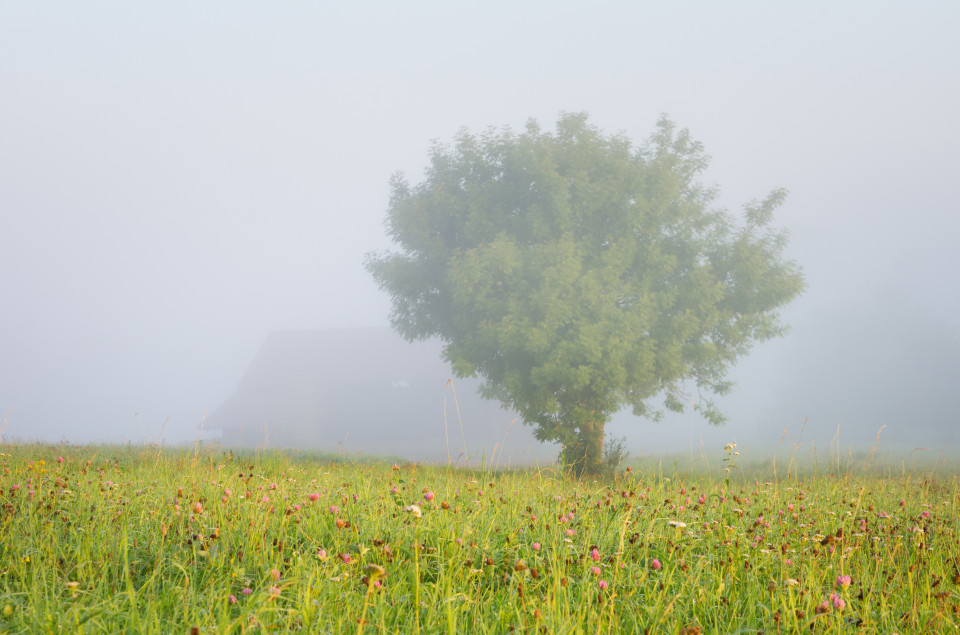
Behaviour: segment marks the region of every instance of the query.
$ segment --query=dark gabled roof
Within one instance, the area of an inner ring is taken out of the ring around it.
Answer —
[[[495,446],[518,460],[553,459],[557,449],[540,444],[514,414],[505,410],[497,403],[480,398],[477,379],[452,379],[457,399],[447,382],[454,377],[450,368],[442,359],[439,341],[408,343],[388,328],[348,328],[320,330],[276,331],[269,335],[240,381],[234,394],[208,417],[204,427],[223,429],[224,444],[306,447],[333,450],[347,439],[347,451],[362,450],[371,454],[392,454],[414,459],[445,458],[448,443],[458,451],[483,452],[489,457]]]

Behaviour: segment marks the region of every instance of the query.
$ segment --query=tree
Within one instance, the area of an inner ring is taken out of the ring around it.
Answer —
[[[660,394],[666,410],[682,411],[689,381],[701,395],[695,407],[714,424],[724,417],[704,392],[722,394],[731,389],[725,371],[754,344],[783,333],[777,310],[803,291],[800,267],[782,257],[787,235],[771,228],[773,213],[786,196],[782,189],[746,206],[739,225],[723,210],[709,209],[718,192],[697,180],[709,162],[700,145],[663,117],[647,142],[638,148],[623,134],[605,135],[582,114],[563,114],[551,134],[531,120],[522,133],[491,129],[479,136],[462,129],[452,145],[434,143],[424,181],[412,188],[400,173],[393,176],[386,226],[399,251],[367,255],[365,266],[392,297],[391,325],[408,340],[440,337],[444,356],[458,376],[479,376],[483,394],[517,410],[539,439],[560,442],[564,459],[580,473],[598,471],[602,459],[605,425],[617,410],[630,405],[636,415],[658,419],[664,411],[649,405]]]

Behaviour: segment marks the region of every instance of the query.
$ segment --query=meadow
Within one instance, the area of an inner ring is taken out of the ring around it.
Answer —
[[[270,451],[234,453],[221,449],[8,444],[1,447],[0,506],[0,632],[259,633],[263,632],[390,633],[609,633],[950,632],[960,627],[960,493],[955,465],[845,459],[814,465],[739,456],[735,447],[698,462],[643,461],[603,478],[577,480],[553,467],[506,470],[422,465]]]

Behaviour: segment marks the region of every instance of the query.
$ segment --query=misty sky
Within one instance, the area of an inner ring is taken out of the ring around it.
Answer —
[[[770,2],[576,3],[552,2],[203,3],[29,2],[0,4],[0,411],[11,411],[5,435],[49,440],[156,439],[165,420],[167,438],[190,438],[203,416],[228,398],[269,331],[387,324],[389,302],[360,265],[365,252],[389,248],[383,227],[390,173],[401,171],[418,181],[432,139],[449,140],[460,127],[521,126],[531,116],[550,129],[560,111],[588,111],[594,124],[644,140],[662,112],[692,132],[714,159],[707,177],[722,188],[721,203],[731,211],[781,185],[791,192],[776,222],[792,231],[789,254],[803,265],[810,289],[785,312],[800,343],[818,340],[813,332],[831,312],[883,316],[890,308],[958,333],[958,157],[960,145],[960,2]],[[744,366],[737,393],[744,401],[769,388],[774,352],[792,350],[786,340],[763,346]]]

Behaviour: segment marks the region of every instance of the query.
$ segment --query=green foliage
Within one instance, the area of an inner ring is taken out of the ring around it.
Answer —
[[[392,180],[387,226],[399,252],[369,255],[365,265],[393,301],[391,323],[407,339],[441,338],[445,356],[459,376],[479,375],[485,395],[517,410],[541,440],[560,441],[568,455],[574,446],[583,448],[586,469],[596,469],[601,458],[603,426],[613,413],[629,405],[637,415],[658,418],[663,412],[649,404],[659,394],[668,410],[682,410],[688,381],[702,394],[729,391],[726,370],[755,343],[784,333],[776,311],[803,290],[803,278],[796,264],[783,258],[786,235],[770,227],[773,212],[786,196],[781,189],[746,207],[742,225],[711,205],[717,193],[697,180],[709,162],[700,145],[665,118],[640,149],[623,135],[606,135],[588,122],[585,114],[565,114],[552,134],[531,121],[523,133],[495,129],[478,136],[462,130],[451,145],[434,144],[424,182],[412,187],[398,174]],[[695,407],[713,423],[722,423],[722,413],[703,396]]]

